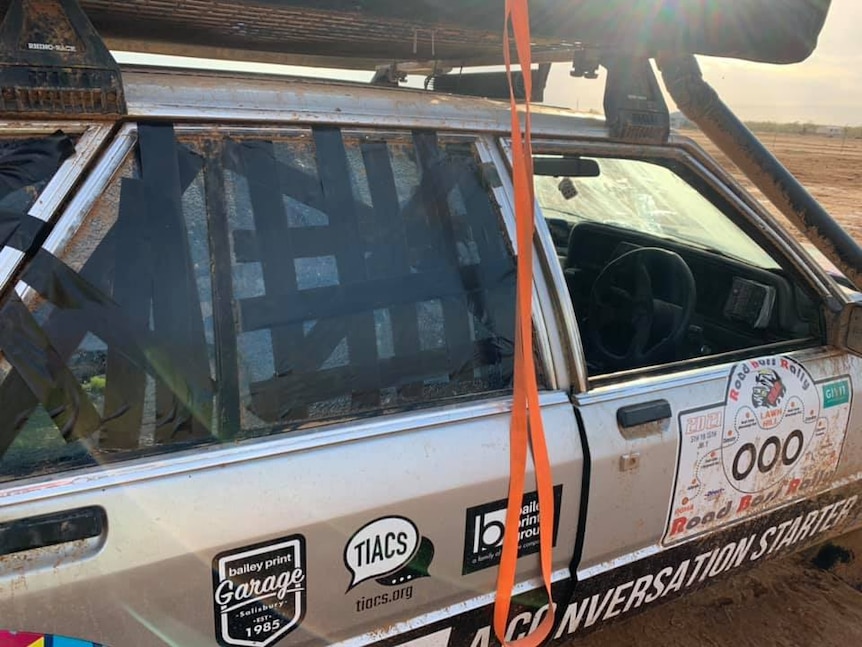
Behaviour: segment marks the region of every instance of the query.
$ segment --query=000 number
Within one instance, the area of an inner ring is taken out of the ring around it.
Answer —
[[[744,481],[751,473],[756,466],[760,473],[765,474],[773,470],[780,461],[784,466],[788,467],[794,464],[802,454],[804,443],[804,437],[801,430],[793,430],[783,441],[775,436],[770,436],[758,447],[753,443],[745,443],[740,447],[733,460],[732,469],[733,478],[738,481]]]

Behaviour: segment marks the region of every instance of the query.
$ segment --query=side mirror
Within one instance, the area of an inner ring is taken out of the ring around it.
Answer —
[[[862,293],[858,293],[858,300],[846,305],[842,318],[845,323],[844,344],[848,350],[858,355],[862,356]]]

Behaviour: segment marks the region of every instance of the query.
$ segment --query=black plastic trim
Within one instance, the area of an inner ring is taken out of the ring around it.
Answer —
[[[107,530],[107,518],[104,508],[92,506],[10,521],[0,524],[0,555],[8,555],[98,537]]]
[[[617,410],[617,421],[620,426],[624,428],[629,428],[648,423],[670,418],[672,414],[670,404],[664,399],[626,406]]]

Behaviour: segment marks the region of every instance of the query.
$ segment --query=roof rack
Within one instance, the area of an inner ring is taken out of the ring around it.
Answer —
[[[369,69],[397,62],[433,62],[454,68],[502,63],[503,13],[500,0],[472,0],[467,9],[463,0],[218,0],[174,0],[167,12],[164,0],[80,0],[80,5],[110,49],[250,61]],[[812,53],[832,0],[530,0],[535,62],[571,61],[575,46],[584,45],[630,55],[654,57],[660,52],[731,57],[773,63],[798,62]],[[0,0],[1,12],[19,0]],[[27,5],[42,5],[41,0],[28,0]]]
[[[495,76],[460,77],[441,76],[440,71],[502,63],[503,13],[500,0],[473,0],[466,11],[463,0],[218,0],[173,0],[167,12],[164,0],[0,0],[0,114],[52,115],[118,115],[125,110],[120,71],[107,48],[151,53],[374,70],[375,82],[396,85],[400,74],[408,70],[432,75],[434,87],[464,94],[486,93],[501,84]],[[548,62],[571,61],[574,75],[594,78],[599,62],[621,58],[641,62],[659,55],[705,54],[775,63],[799,62],[812,53],[832,0],[530,0],[534,60],[540,85],[547,77]],[[759,37],[767,29],[770,38]]]

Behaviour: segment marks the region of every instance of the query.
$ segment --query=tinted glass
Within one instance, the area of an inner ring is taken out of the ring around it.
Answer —
[[[423,132],[396,134],[344,133],[332,127],[250,134],[230,133],[178,138],[170,125],[141,125],[138,144],[84,220],[59,251],[40,250],[21,273],[18,293],[6,294],[0,316],[0,479],[170,450],[501,392],[509,390],[512,374],[515,269],[493,194],[484,183],[473,142]]]

